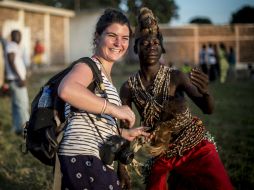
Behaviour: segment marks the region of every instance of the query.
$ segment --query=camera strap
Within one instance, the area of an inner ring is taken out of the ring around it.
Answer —
[[[93,118],[91,117],[89,113],[87,114],[89,118],[92,122],[93,123],[96,130],[103,142],[104,144],[105,142],[105,141],[101,134],[101,133],[98,127],[95,123]],[[115,122],[117,129],[118,132],[121,137],[121,135],[120,129],[117,122],[115,118],[113,118]],[[85,119],[83,115],[82,117]]]
[[[94,120],[88,112],[87,113],[87,114],[91,122],[94,124],[95,128],[103,142],[104,144],[105,142],[105,141],[101,134],[99,128],[98,130],[98,126],[95,124]],[[98,87],[103,93],[104,97],[108,102],[108,98],[105,88],[102,88],[102,85],[98,85]],[[120,129],[116,120],[113,116],[112,118],[114,119],[117,129],[118,132],[121,137],[121,134]],[[86,118],[81,114],[84,120],[86,120]],[[100,119],[99,117],[96,118]],[[88,122],[87,122],[88,124],[90,123]]]

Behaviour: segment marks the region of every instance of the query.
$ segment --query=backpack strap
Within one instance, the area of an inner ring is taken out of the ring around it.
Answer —
[[[98,90],[100,90],[100,92],[104,94],[105,98],[107,98],[107,93],[106,93],[102,77],[101,72],[98,67],[96,63],[89,57],[83,57],[73,62],[70,66],[71,68],[78,63],[85,63],[89,66],[92,71],[93,75],[93,80],[89,86],[87,88],[92,92],[94,92],[95,88],[97,87]],[[71,111],[77,111],[77,109],[71,106]]]
[[[94,80],[96,81],[96,80],[100,83],[104,82],[103,81],[102,77],[101,72],[94,61],[91,58],[87,57],[83,57],[73,63],[72,67],[76,64],[82,62],[86,63],[91,69],[93,73]]]
[[[63,77],[69,73],[74,66],[78,63],[85,62],[91,69],[93,73],[94,80],[99,84],[103,82],[101,74],[101,72],[98,68],[96,64],[91,58],[87,57],[83,57],[75,61],[69,66],[57,74],[50,78],[46,84],[47,85],[53,85],[57,87],[60,83]]]
[[[101,72],[98,67],[97,65],[91,58],[87,57],[83,57],[81,58],[72,64],[74,64],[82,62],[86,63],[90,68],[92,70],[93,76],[94,81],[88,86],[88,89],[93,92],[96,86],[97,86],[99,91],[100,89],[103,94],[104,92],[105,97],[107,98],[107,94],[106,94],[104,85],[102,77]]]

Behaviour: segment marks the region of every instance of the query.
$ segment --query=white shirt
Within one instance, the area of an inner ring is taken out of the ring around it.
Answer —
[[[208,47],[207,51],[208,61],[209,66],[210,65],[214,65],[216,62],[215,53],[213,48],[209,47]]]
[[[18,73],[22,80],[25,80],[26,78],[26,67],[23,58],[23,52],[20,46],[15,42],[12,41],[7,43],[6,50],[7,54],[10,53],[14,53],[15,55],[14,59],[14,63],[16,67]],[[9,80],[16,80],[17,78],[17,77],[12,70],[9,64],[7,62],[6,67],[6,78]]]

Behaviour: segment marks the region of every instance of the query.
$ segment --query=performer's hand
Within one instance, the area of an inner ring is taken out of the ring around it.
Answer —
[[[208,94],[208,88],[209,80],[208,76],[204,73],[198,68],[194,68],[191,70],[190,77],[191,81],[193,85],[195,85],[200,93],[204,95],[204,94]]]
[[[129,129],[122,129],[122,137],[123,137],[129,141],[133,141],[136,138],[140,136],[143,136],[148,138],[150,135],[151,134],[146,132],[147,128],[148,127],[143,127],[143,126],[141,127],[137,127]]]
[[[125,165],[124,165],[120,163],[118,163],[118,168],[117,172],[120,182],[120,183],[122,190],[131,190],[131,181],[130,176]]]

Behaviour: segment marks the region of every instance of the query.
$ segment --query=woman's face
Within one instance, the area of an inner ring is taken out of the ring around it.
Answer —
[[[114,62],[120,59],[126,52],[128,48],[129,44],[129,38],[130,32],[128,26],[117,23],[113,23],[105,29],[101,35],[97,37],[97,49],[96,53],[97,53],[106,60],[110,62]]]

